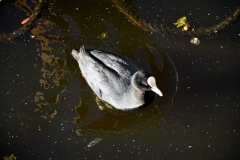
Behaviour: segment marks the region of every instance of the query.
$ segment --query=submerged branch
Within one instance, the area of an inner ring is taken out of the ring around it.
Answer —
[[[26,22],[28,23],[22,24],[24,25],[20,28],[8,34],[4,34],[0,35],[0,41],[8,41],[12,42],[21,35],[22,35],[26,32],[32,29],[33,25],[34,25],[36,20],[40,17],[43,11],[43,9],[45,5],[45,0],[38,0],[38,1],[35,7],[34,8],[34,9],[31,16],[30,16],[28,21]]]
[[[183,31],[182,29],[174,27],[175,28],[171,28],[167,26],[163,26],[156,23],[153,23],[147,22],[138,17],[136,13],[129,8],[128,7],[123,1],[117,0],[112,0],[116,7],[121,12],[134,24],[143,30],[153,32],[164,35],[169,35],[185,37],[207,37],[212,36],[218,34],[226,29],[239,20],[240,12],[240,6],[238,6],[236,10],[228,17],[224,20],[218,24],[207,28],[208,27],[201,27],[197,29],[193,30]]]

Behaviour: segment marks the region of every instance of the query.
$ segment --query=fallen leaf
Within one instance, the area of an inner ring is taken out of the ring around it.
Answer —
[[[30,19],[31,18],[27,18],[20,23],[23,24],[27,23]]]
[[[186,25],[186,22],[187,18],[185,16],[179,19],[174,23],[172,23],[178,27],[176,28],[183,26],[185,23]]]

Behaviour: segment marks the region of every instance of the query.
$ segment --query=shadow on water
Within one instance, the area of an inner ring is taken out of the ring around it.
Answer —
[[[44,124],[40,118],[48,120],[52,118],[57,119],[64,119],[68,112],[67,110],[73,110],[75,106],[75,116],[71,117],[67,116],[67,120],[74,121],[73,128],[68,128],[74,131],[80,136],[90,134],[94,134],[98,137],[103,137],[107,135],[126,135],[136,133],[144,130],[160,122],[165,115],[169,112],[175,95],[177,91],[178,75],[173,63],[168,55],[160,51],[152,39],[150,33],[144,31],[137,26],[132,24],[127,18],[116,9],[112,3],[96,1],[89,3],[83,2],[73,2],[70,4],[56,4],[52,3],[52,8],[44,12],[43,16],[38,21],[36,25],[29,33],[25,34],[23,38],[29,40],[34,44],[36,56],[40,58],[39,63],[32,63],[38,81],[32,89],[31,93],[25,93],[29,98],[24,101],[28,104],[20,108],[16,108],[22,120],[17,120],[16,126],[32,123]],[[133,60],[136,65],[141,68],[150,72],[156,79],[158,87],[162,90],[164,96],[155,98],[154,102],[147,107],[138,110],[125,112],[113,109],[97,98],[82,76],[77,63],[71,55],[71,50],[79,47],[84,44],[88,48],[102,50],[119,54]],[[53,130],[50,132],[54,132],[54,125],[57,121],[52,120]],[[65,7],[61,10],[60,5]],[[89,8],[87,13],[85,8]],[[14,42],[18,43],[21,39]],[[98,5],[91,5],[93,3]]]

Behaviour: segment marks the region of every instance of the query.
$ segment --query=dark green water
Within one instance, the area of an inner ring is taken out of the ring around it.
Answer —
[[[114,1],[82,0],[84,1],[53,1],[49,2],[42,15],[36,22],[32,29],[17,38],[13,43],[5,41],[0,41],[1,55],[0,62],[1,66],[0,95],[0,126],[1,157],[7,156],[12,153],[19,159],[172,159],[239,159],[239,94],[240,84],[239,63],[240,43],[239,22],[214,38],[202,38],[200,45],[196,46],[190,43],[190,38],[165,36],[145,31],[128,17],[119,9]],[[71,54],[71,50],[79,48],[82,44],[88,48],[103,50],[119,54],[133,60],[137,66],[152,73],[156,78],[158,87],[163,91],[164,97],[157,97],[151,105],[139,110],[128,112],[118,111],[110,108],[97,98],[82,76],[77,63]],[[187,16],[190,27],[209,26],[214,25],[225,19],[240,4],[236,1],[200,1],[187,1],[183,3],[172,1],[156,1],[148,2],[140,0],[136,1],[124,1],[122,4],[128,7],[131,12],[146,20],[174,27],[172,23],[182,16]],[[9,33],[21,27],[21,22],[28,17],[27,13],[15,6],[13,1],[3,1],[0,8],[0,27],[0,34]],[[34,8],[35,4],[31,1],[26,1],[29,8]]]

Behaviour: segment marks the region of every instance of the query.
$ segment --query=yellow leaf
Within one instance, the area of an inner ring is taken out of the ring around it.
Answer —
[[[187,18],[185,16],[179,19],[174,23],[172,23],[178,27],[176,28],[178,28],[182,26],[186,23]]]

